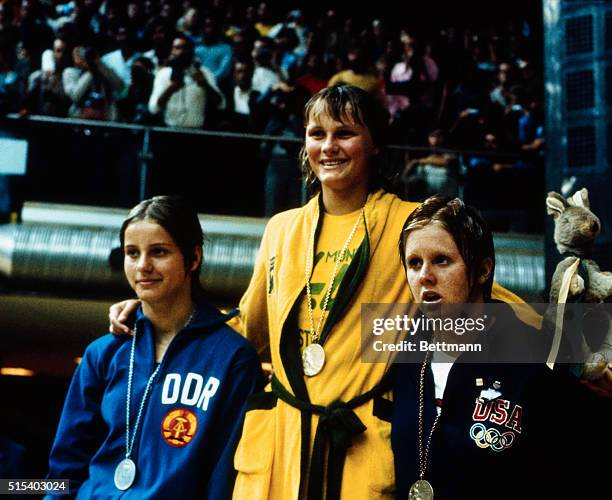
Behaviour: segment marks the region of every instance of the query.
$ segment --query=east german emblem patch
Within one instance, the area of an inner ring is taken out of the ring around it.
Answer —
[[[166,443],[174,447],[184,447],[192,440],[197,430],[198,423],[195,415],[192,411],[185,409],[177,409],[169,412],[164,418],[162,422],[162,435]]]

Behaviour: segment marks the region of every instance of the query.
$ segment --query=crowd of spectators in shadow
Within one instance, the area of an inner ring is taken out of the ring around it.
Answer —
[[[140,0],[6,0],[0,3],[0,111],[20,113],[23,117],[36,114],[161,126],[241,132],[294,137],[302,137],[302,108],[308,98],[326,85],[346,83],[366,89],[384,101],[390,117],[390,143],[430,148],[406,154],[404,171],[399,175],[408,196],[419,198],[436,191],[445,194],[461,194],[461,179],[484,172],[494,176],[508,170],[531,168],[540,161],[543,147],[542,76],[539,55],[541,42],[525,20],[511,19],[498,26],[462,27],[427,24],[424,29],[415,18],[406,26],[396,19],[371,18],[366,21],[331,8],[293,10],[271,2]],[[268,165],[267,189],[274,190],[279,181],[280,164],[296,156],[292,145],[284,142],[265,142],[258,153]],[[476,152],[459,157],[444,152],[445,148]],[[266,213],[286,208],[279,200]],[[476,181],[471,188],[477,193],[483,189]]]

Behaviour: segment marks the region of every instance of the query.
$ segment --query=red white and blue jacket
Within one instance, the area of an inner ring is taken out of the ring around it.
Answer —
[[[424,478],[431,483],[436,500],[447,500],[572,498],[568,492],[590,486],[583,438],[591,396],[566,372],[549,370],[544,364],[479,362],[476,353],[465,353],[452,365],[443,395],[441,415],[432,436],[428,465]],[[410,487],[419,477],[418,434],[419,386],[421,363],[396,364],[392,421],[392,445],[394,453],[396,478],[396,498],[407,500]],[[494,326],[487,334],[493,351],[543,335],[517,319],[510,321],[505,317],[502,328]],[[424,451],[437,412],[433,373],[429,365],[424,376],[424,418],[423,447]],[[490,399],[481,398],[481,392],[491,388]]]

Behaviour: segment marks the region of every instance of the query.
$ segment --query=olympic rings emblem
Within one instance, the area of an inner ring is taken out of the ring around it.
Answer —
[[[511,447],[514,443],[515,439],[515,435],[511,430],[503,433],[494,428],[487,429],[482,423],[476,423],[472,425],[469,433],[471,438],[479,448],[490,448],[496,452],[500,452]]]

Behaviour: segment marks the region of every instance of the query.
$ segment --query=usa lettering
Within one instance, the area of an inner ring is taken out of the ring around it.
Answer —
[[[522,414],[523,410],[521,406],[517,404],[513,406],[512,411],[509,410],[511,406],[511,402],[507,400],[501,399],[492,400],[485,403],[477,399],[472,418],[477,422],[489,421],[506,427],[520,433],[522,432]]]
[[[190,372],[183,378],[179,373],[168,373],[165,378],[162,391],[161,403],[167,405],[172,405],[178,402],[186,406],[193,406],[201,408],[203,411],[207,411],[210,400],[213,398],[219,388],[220,382],[216,377],[209,377],[205,384],[204,377],[199,374]]]

